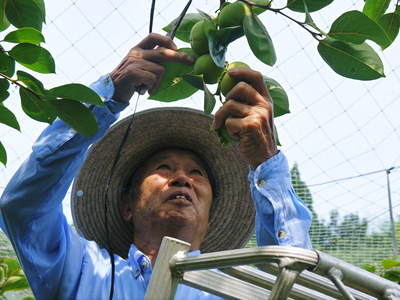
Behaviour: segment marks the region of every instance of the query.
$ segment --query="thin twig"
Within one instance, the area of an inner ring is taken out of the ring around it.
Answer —
[[[150,17],[149,28],[149,32],[150,34],[153,30],[153,22],[154,18],[155,6],[155,2],[157,1],[153,0],[152,1],[150,12]]]
[[[173,27],[167,34],[171,39],[174,39],[176,32],[181,23],[183,19],[186,14],[187,11],[191,4],[192,0],[189,0],[185,7],[181,13]]]
[[[0,73],[0,77],[4,77],[3,78],[20,87],[20,88],[24,88],[28,90],[32,93],[39,98],[43,100],[47,100],[46,99],[42,99],[42,96],[37,93],[28,86],[23,82],[21,81],[15,80],[2,73]]]
[[[256,3],[255,3],[249,0],[239,0],[239,1],[244,3],[252,7],[252,6],[262,8],[279,14],[285,17],[294,22],[310,33],[315,39],[319,41],[318,37],[322,37],[322,35],[309,29],[305,23],[297,20],[282,12],[282,9],[277,9],[269,7],[271,2],[270,1],[268,5],[264,5]]]

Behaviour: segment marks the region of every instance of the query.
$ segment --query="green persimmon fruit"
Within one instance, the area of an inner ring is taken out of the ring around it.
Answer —
[[[216,130],[216,131],[219,137],[221,145],[224,147],[228,146],[230,144],[236,144],[240,143],[240,139],[232,137],[228,132],[228,131],[225,125],[217,129]]]
[[[214,62],[209,54],[205,54],[197,58],[197,59],[194,65],[194,74],[198,75],[202,74],[204,82],[208,84],[213,84],[217,82],[219,78],[223,71],[223,68],[218,67]]]
[[[208,32],[212,29],[212,25],[208,22],[205,20],[201,20],[194,25],[191,30],[189,38],[191,46],[194,52],[198,55],[202,55],[208,53],[209,53],[208,38]]]
[[[220,82],[220,89],[223,95],[226,96],[231,89],[238,83],[238,81],[230,76],[229,77],[228,71],[235,68],[243,68],[250,69],[250,68],[246,63],[238,61],[239,62],[233,62],[228,65],[226,69],[226,71],[222,78]]]
[[[237,26],[242,26],[242,25],[246,10],[246,5],[240,1],[236,1],[236,2],[228,4],[222,8],[218,16],[218,24],[221,28]]]

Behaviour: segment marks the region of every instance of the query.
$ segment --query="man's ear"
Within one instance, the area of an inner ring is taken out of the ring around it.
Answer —
[[[133,219],[133,208],[132,206],[133,204],[129,196],[129,193],[124,193],[123,195],[119,206],[120,214],[124,220],[125,221],[130,223]]]

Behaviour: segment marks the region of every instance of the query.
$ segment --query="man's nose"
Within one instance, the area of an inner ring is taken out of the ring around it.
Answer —
[[[191,178],[183,171],[176,171],[173,178],[172,179],[170,184],[173,186],[180,187],[185,187],[190,188],[192,187]]]

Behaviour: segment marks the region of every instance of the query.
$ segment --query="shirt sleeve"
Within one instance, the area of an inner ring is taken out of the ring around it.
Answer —
[[[288,163],[284,155],[281,151],[260,165],[254,170],[250,170],[248,178],[249,178],[252,197],[256,208],[256,233],[257,243],[259,246],[272,245],[286,245],[300,247],[310,249],[312,248],[308,233],[311,223],[311,214],[306,205],[296,194],[291,183],[291,177],[289,172]]]
[[[86,156],[88,147],[102,136],[109,127],[117,118],[121,110],[125,108],[127,104],[116,102],[110,99],[113,94],[113,85],[109,75],[105,75],[90,86],[104,99],[105,106],[88,106],[98,121],[99,131],[87,139],[59,119],[45,129],[33,145],[31,154],[14,175],[6,187],[0,200],[0,207],[1,211],[0,224],[2,229],[9,237],[36,297],[40,299],[59,299],[57,295],[62,280],[64,263],[68,259],[72,257],[76,264],[76,277],[67,279],[77,281],[79,276],[79,269],[86,241],[75,233],[68,224],[62,210],[62,201],[73,179]]]

